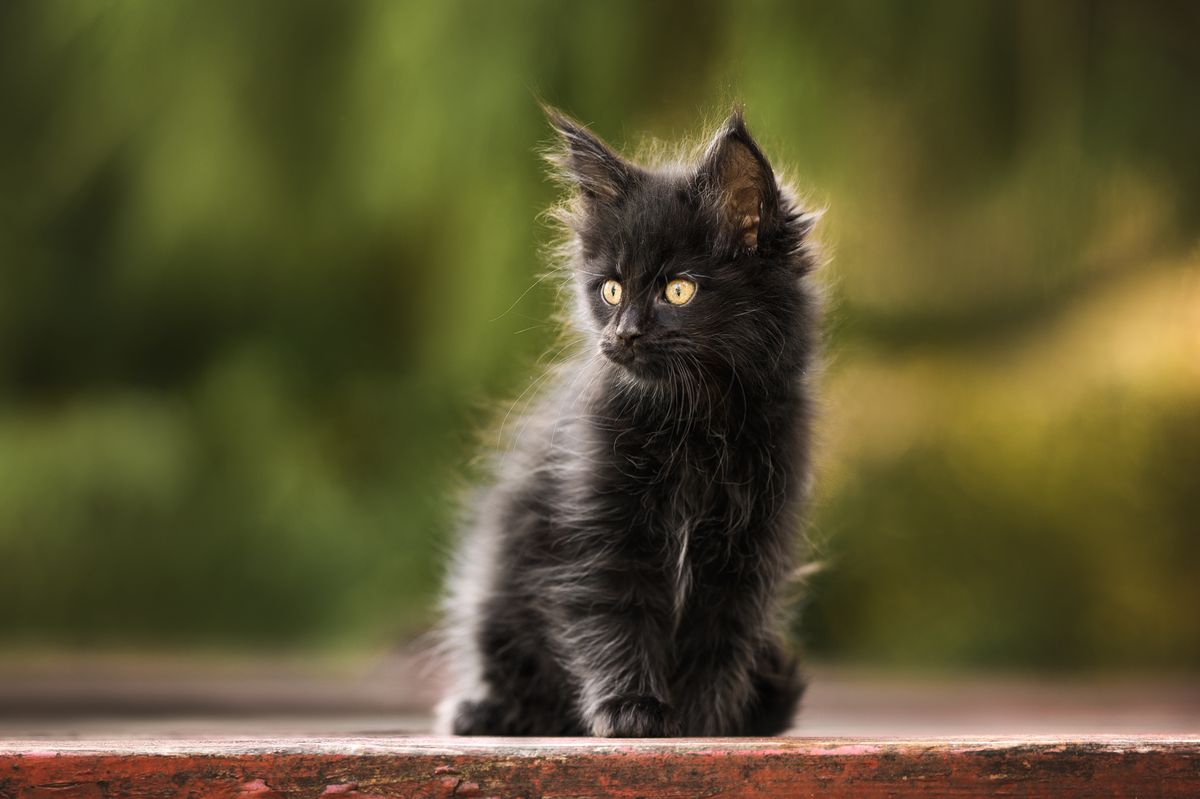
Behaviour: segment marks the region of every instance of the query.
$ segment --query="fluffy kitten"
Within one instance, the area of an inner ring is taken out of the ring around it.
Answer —
[[[809,470],[810,397],[806,383],[818,337],[818,304],[808,278],[815,261],[806,240],[815,217],[802,211],[776,177],[737,111],[723,124],[696,164],[649,168],[625,160],[579,123],[547,108],[560,142],[551,159],[573,190],[559,217],[570,235],[567,255],[580,347],[551,376],[548,387],[520,422],[510,450],[495,455],[493,482],[478,495],[449,580],[446,627],[451,685],[439,709],[440,730],[457,734],[636,736],[775,734],[787,729],[804,686],[778,632],[780,595],[793,565],[793,545]]]

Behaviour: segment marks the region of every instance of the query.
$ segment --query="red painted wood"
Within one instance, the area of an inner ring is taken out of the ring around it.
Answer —
[[[633,797],[693,799],[700,797],[926,797],[995,796],[1050,797],[1200,797],[1200,738],[1106,737],[1081,738],[910,740],[832,739],[705,739],[653,741],[385,738],[84,742],[54,741],[0,742],[0,797],[7,799],[103,799],[107,797],[226,797],[242,799],[384,799],[435,799]]]

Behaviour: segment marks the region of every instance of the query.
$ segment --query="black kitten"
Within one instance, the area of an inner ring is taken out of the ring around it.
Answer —
[[[449,583],[447,631],[452,683],[439,711],[441,730],[458,734],[646,736],[775,734],[787,729],[804,686],[779,636],[780,594],[793,567],[793,541],[809,472],[810,399],[806,382],[817,340],[818,304],[807,277],[815,262],[805,239],[814,221],[779,183],[736,111],[722,126],[697,164],[649,169],[626,161],[580,124],[554,110],[547,111],[562,143],[551,158],[574,189],[560,216],[570,233],[568,255],[581,348],[552,374],[548,388],[520,422],[511,449],[496,456],[494,481],[478,498]]]

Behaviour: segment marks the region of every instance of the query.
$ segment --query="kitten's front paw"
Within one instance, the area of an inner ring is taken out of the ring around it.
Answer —
[[[602,737],[670,737],[678,734],[677,724],[673,721],[670,708],[655,697],[647,696],[624,695],[610,698],[601,702],[591,722],[591,734]]]

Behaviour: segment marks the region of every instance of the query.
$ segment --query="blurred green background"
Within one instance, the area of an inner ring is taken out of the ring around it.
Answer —
[[[428,2],[7,2],[0,6],[0,624],[0,648],[373,651],[416,636],[430,623],[457,491],[488,422],[530,384],[553,337],[554,286],[535,283],[553,234],[539,214],[557,196],[535,151],[549,139],[535,95],[572,111],[620,147],[695,136],[737,99],[772,160],[828,211],[821,232],[832,258],[822,277],[832,301],[818,490],[809,530],[821,562],[798,631],[816,656],[882,665],[1197,670],[1200,660],[1200,5],[1188,2]]]

